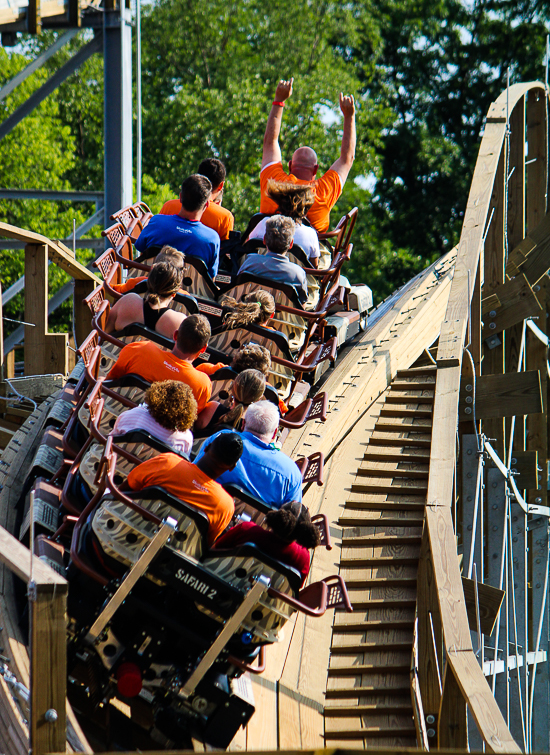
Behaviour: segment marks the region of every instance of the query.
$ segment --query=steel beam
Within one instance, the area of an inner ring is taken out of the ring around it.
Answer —
[[[104,192],[80,191],[57,191],[26,189],[14,189],[0,188],[0,199],[10,199],[23,200],[36,199],[44,201],[66,201],[103,203]]]
[[[13,92],[15,88],[29,77],[33,73],[37,70],[51,57],[70,41],[78,34],[78,29],[71,29],[60,37],[47,49],[40,54],[0,89],[0,102]]]
[[[120,11],[106,10],[104,14],[104,127],[105,143],[104,166],[105,214],[106,219],[119,209],[133,202],[132,170],[132,120],[133,116],[132,95],[132,81],[131,18],[130,11],[122,5]]]
[[[43,85],[35,92],[13,113],[4,121],[0,125],[0,140],[8,134],[48,96],[73,73],[93,54],[101,50],[102,44],[102,39],[101,35],[96,35],[89,43],[82,48]]]

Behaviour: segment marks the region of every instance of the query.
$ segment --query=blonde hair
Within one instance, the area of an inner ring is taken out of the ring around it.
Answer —
[[[233,382],[231,390],[235,402],[235,406],[227,413],[223,417],[221,421],[224,425],[230,425],[237,428],[241,421],[247,408],[252,404],[258,401],[263,397],[266,385],[266,378],[262,373],[254,369],[247,369],[237,375]]]
[[[183,253],[168,245],[164,245],[155,258],[155,263],[166,262],[173,264],[173,266],[179,269],[183,269],[185,262],[185,256]]]
[[[230,307],[235,311],[225,314],[224,323],[227,329],[237,328],[241,326],[246,326],[253,323],[260,325],[264,325],[272,316],[275,312],[275,301],[273,297],[269,292],[262,290],[257,290],[247,294],[239,301],[229,296],[224,296],[218,301],[223,305]]]
[[[180,289],[183,277],[183,269],[175,267],[171,262],[155,262],[147,279],[147,293],[145,297],[145,302],[154,306],[158,306],[162,300],[176,293]]]
[[[304,185],[294,184],[290,182],[279,182],[272,179],[268,179],[266,195],[277,204],[280,214],[291,218],[299,225],[315,201],[315,192],[311,185]]]

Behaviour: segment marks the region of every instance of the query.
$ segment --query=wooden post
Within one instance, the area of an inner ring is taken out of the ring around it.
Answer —
[[[417,582],[418,652],[420,661],[418,671],[421,697],[425,716],[432,715],[437,718],[439,712],[441,695],[438,668],[442,674],[442,640],[441,621],[434,578],[429,540],[425,529],[422,540]]]
[[[489,218],[494,209],[493,217],[486,237],[484,253],[484,279],[483,298],[493,293],[498,294],[498,289],[505,281],[505,248],[504,244],[505,224],[504,202],[505,192],[506,143],[502,148],[494,183],[491,199]],[[504,350],[501,335],[500,344],[489,347],[486,340],[484,347],[483,374],[502,374],[504,370]],[[494,419],[483,422],[483,430],[488,437],[496,438],[495,449],[501,458],[504,451],[504,419]]]
[[[64,752],[66,747],[66,621],[67,583],[61,585],[36,582],[36,595],[30,597],[30,616],[31,620],[30,635],[30,708],[31,714],[30,741],[32,755],[41,755],[52,752]]]
[[[67,355],[68,347],[68,334],[48,334],[48,245],[38,245],[26,244],[25,249],[25,321],[35,326],[25,325],[24,366],[25,375],[39,375],[59,372],[66,375],[68,369]]]
[[[48,251],[46,245],[34,245],[26,244],[25,249],[25,321],[35,326],[25,325],[25,342],[24,351],[25,375],[45,374],[45,336],[47,332],[48,274]]]
[[[4,528],[0,526],[0,562],[26,584],[30,584],[29,601],[31,625],[30,630],[30,666],[31,720],[30,725],[31,747],[33,755],[42,755],[49,752],[66,752],[66,606],[68,582],[36,556],[32,556],[29,550]],[[47,718],[55,718],[52,714],[46,717],[47,710],[55,710],[58,718],[50,723]]]
[[[547,184],[546,161],[546,139],[547,135],[545,127],[546,119],[546,106],[544,93],[536,91],[528,93],[527,102],[527,143],[528,147],[527,156],[529,163],[526,168],[527,189],[526,200],[526,231],[528,235],[542,221],[546,213],[546,198]]]
[[[467,707],[464,697],[449,663],[445,670],[438,728],[438,749],[454,749],[466,751],[468,746]]]
[[[91,313],[87,305],[82,302],[94,289],[96,283],[92,280],[86,279],[74,279],[74,286],[73,305],[76,346],[78,348],[89,334],[92,328],[91,323]]]

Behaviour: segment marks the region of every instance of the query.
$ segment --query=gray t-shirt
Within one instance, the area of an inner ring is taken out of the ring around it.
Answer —
[[[246,272],[274,281],[278,281],[287,284],[293,285],[296,290],[299,299],[302,304],[306,302],[308,298],[308,291],[306,274],[302,268],[298,265],[289,261],[286,256],[268,251],[264,255],[256,254],[247,255],[238,273]]]

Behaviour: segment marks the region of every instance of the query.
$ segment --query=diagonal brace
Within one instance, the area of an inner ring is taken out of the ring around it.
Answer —
[[[73,38],[80,31],[77,29],[71,29],[63,35],[59,37],[50,47],[40,54],[0,89],[0,101],[4,100],[18,86],[37,70],[51,57]]]
[[[103,43],[103,36],[99,33],[86,45],[82,48],[66,63],[43,85],[35,92],[13,113],[4,121],[0,125],[0,141],[8,134],[48,96],[71,75],[93,54],[101,50]]]

